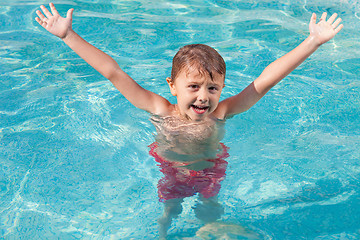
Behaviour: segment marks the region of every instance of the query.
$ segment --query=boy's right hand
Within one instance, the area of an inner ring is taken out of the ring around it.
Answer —
[[[50,5],[51,13],[45,6],[41,5],[40,7],[43,12],[43,13],[39,10],[36,11],[37,15],[39,16],[34,19],[38,22],[38,23],[48,31],[54,35],[62,39],[66,37],[68,33],[72,30],[72,14],[74,10],[75,9],[70,9],[68,10],[66,18],[61,17],[55,7],[53,3],[48,4]]]

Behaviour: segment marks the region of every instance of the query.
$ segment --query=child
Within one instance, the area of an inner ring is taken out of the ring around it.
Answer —
[[[198,191],[204,203],[217,205],[216,196],[219,189],[219,183],[223,177],[226,166],[222,159],[227,156],[226,147],[220,143],[224,133],[222,126],[224,121],[234,115],[246,111],[262,98],[269,90],[298,66],[324,43],[333,38],[342,28],[341,19],[335,13],[326,21],[326,13],[322,14],[320,21],[316,24],[316,14],[312,15],[309,26],[310,34],[302,43],[293,50],[270,64],[251,84],[238,94],[219,102],[220,96],[225,84],[225,63],[221,56],[211,47],[200,44],[189,45],[181,48],[174,58],[172,67],[171,78],[166,79],[172,93],[177,99],[177,104],[172,104],[167,100],[159,95],[144,89],[125,73],[113,59],[81,38],[72,28],[72,19],[73,9],[68,10],[66,19],[61,17],[52,3],[50,3],[51,12],[41,5],[42,12],[37,10],[36,21],[49,32],[60,38],[83,59],[111,82],[134,106],[149,112],[154,116],[152,120],[157,129],[158,134],[156,143],[152,144],[150,153],[161,165],[163,172],[167,172],[163,181],[175,182],[183,187],[184,178],[198,174],[212,182],[212,188],[208,185]],[[188,195],[173,191],[165,186],[162,199],[165,203],[164,215],[160,220],[161,228],[160,235],[164,237],[173,217],[181,212],[181,200]],[[163,187],[159,182],[159,192]],[[212,172],[208,176],[206,172]],[[201,182],[194,185],[204,184]]]

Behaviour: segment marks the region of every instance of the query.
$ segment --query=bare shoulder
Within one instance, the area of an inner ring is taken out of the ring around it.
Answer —
[[[157,95],[155,100],[156,102],[154,105],[155,107],[153,111],[151,111],[152,114],[163,117],[170,116],[174,115],[175,109],[175,105],[170,103],[168,100],[158,95]]]
[[[215,118],[220,119],[225,119],[227,116],[227,111],[228,111],[226,99],[222,101],[218,104],[218,105],[214,112],[212,114]]]

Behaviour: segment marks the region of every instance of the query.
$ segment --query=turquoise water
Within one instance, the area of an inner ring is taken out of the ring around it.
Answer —
[[[316,53],[275,88],[252,109],[227,121],[224,143],[230,148],[226,175],[218,198],[225,211],[220,221],[230,226],[225,230],[211,229],[212,237],[207,238],[198,231],[203,225],[195,216],[192,208],[196,201],[196,197],[187,198],[183,204],[184,210],[169,229],[169,239],[251,239],[251,235],[263,239],[360,239],[360,149],[360,82],[360,63],[359,4],[356,0],[330,1],[286,1],[214,1],[119,1],[74,0],[70,1],[54,1],[63,17],[69,7],[75,8],[73,28],[88,41],[108,53],[119,62],[123,69],[144,87],[174,101],[164,80],[170,75],[171,59],[180,46],[191,43],[204,43],[215,47],[227,62],[228,71],[222,99],[238,93],[259,75],[265,66],[299,44],[308,34],[308,22],[312,12],[339,12],[346,27],[330,42],[320,48]],[[162,215],[163,204],[158,201],[157,184],[162,175],[147,146],[154,141],[155,128],[151,125],[148,114],[131,106],[108,81],[87,65],[59,40],[45,31],[34,22],[35,10],[45,2],[18,0],[8,1],[0,0],[0,238],[11,239],[158,239],[157,219]],[[239,226],[248,228],[249,234],[245,234]]]

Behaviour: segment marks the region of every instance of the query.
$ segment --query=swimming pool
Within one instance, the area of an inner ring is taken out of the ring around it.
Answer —
[[[54,2],[63,16],[68,8],[75,7],[73,28],[88,41],[113,56],[127,72],[144,87],[174,101],[165,84],[165,78],[170,75],[171,59],[180,46],[191,43],[204,43],[215,47],[227,61],[226,85],[222,99],[240,91],[259,75],[267,64],[295,47],[308,33],[308,22],[312,12],[338,12],[344,20],[345,28],[329,43],[321,47],[315,54],[275,88],[251,110],[227,121],[227,134],[223,142],[230,148],[226,175],[218,198],[225,211],[221,221],[229,228],[209,230],[216,236],[206,238],[206,229],[199,230],[203,225],[194,215],[192,208],[196,201],[196,197],[187,198],[183,204],[184,210],[169,230],[169,239],[225,239],[225,233],[232,239],[249,239],[256,236],[261,239],[360,239],[360,181],[359,147],[360,142],[359,51],[359,24],[358,12],[360,5],[357,1],[286,1],[214,1],[116,1],[74,0]],[[147,146],[154,141],[155,128],[151,125],[148,114],[131,106],[110,84],[57,39],[40,28],[34,20],[35,10],[44,2],[17,0],[10,2],[0,1],[1,26],[0,39],[0,238],[13,239],[158,239],[157,219],[162,215],[163,207],[157,197],[157,183],[162,175]],[[249,229],[247,234],[241,227]]]

